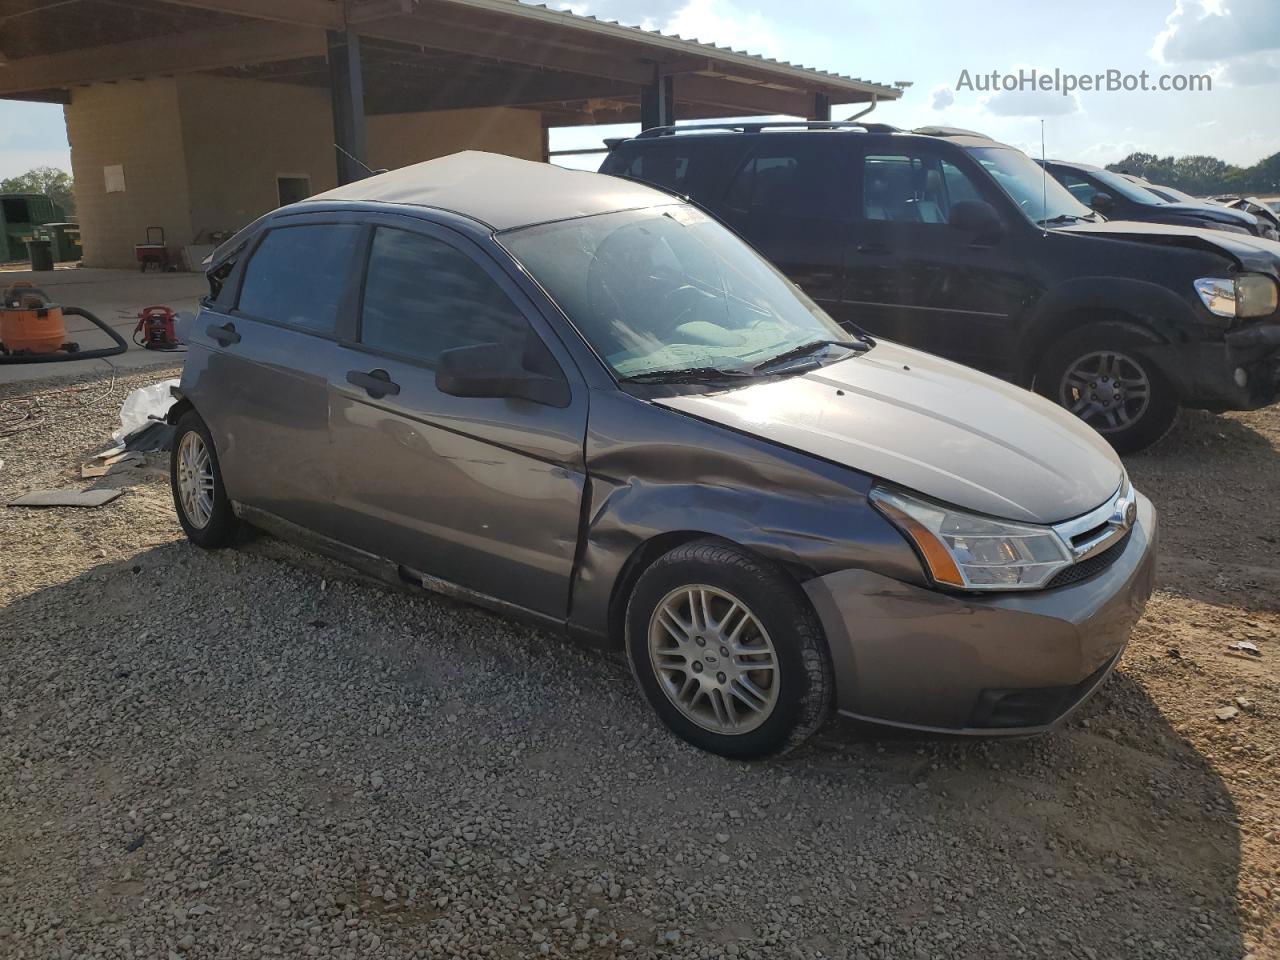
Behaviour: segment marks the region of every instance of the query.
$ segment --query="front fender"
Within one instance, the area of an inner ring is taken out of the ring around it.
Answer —
[[[621,642],[616,615],[639,571],[635,562],[647,546],[711,536],[729,540],[779,564],[801,580],[848,568],[872,569],[908,582],[925,582],[919,562],[904,538],[867,501],[873,477],[666,409],[616,391],[602,391],[592,396],[587,445],[588,490],[569,620],[575,632],[617,644]]]

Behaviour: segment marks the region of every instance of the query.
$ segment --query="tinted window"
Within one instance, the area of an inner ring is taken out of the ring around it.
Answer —
[[[377,228],[373,241],[365,286],[360,340],[368,346],[435,365],[444,350],[486,343],[510,343],[513,349],[524,349],[530,330],[522,313],[478,264],[452,246],[430,237],[389,228]]]
[[[725,196],[725,206],[743,212],[751,208],[768,210],[800,217],[816,217],[831,218],[839,215],[843,207],[839,180],[830,162],[830,151],[813,142],[801,142],[799,137],[777,146],[761,147],[743,163],[730,183]]]
[[[634,153],[630,156],[620,155],[611,156],[601,169],[605,172],[658,185],[682,193],[686,192],[691,164],[691,156],[684,144],[649,148]]]
[[[1076,199],[1084,205],[1089,206],[1098,191],[1092,184],[1071,173],[1062,172],[1058,174],[1058,179]]]
[[[344,293],[360,229],[357,225],[328,225],[279,228],[268,233],[256,250],[247,268],[239,297],[238,309],[245,314],[295,326],[311,332],[330,334],[335,332],[339,305]]]
[[[902,154],[898,155],[868,155],[864,159],[863,215],[870,220],[933,224],[948,224],[952,204],[964,200],[979,200],[980,196],[972,181],[958,167],[932,156]]]

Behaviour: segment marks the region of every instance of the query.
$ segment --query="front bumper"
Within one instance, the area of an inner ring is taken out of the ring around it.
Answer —
[[[1153,589],[1157,531],[1156,511],[1150,501],[1138,492],[1138,518],[1123,553],[1110,567],[1088,580],[1052,590],[980,596],[948,594],[907,584],[866,570],[843,570],[803,584],[823,624],[835,669],[839,713],[862,720],[944,733],[1021,735],[1041,732],[1059,723],[1097,689],[1113,669]]]
[[[1280,322],[1269,321],[1252,324],[1227,332],[1222,342],[1193,342],[1164,344],[1145,348],[1151,359],[1176,387],[1183,406],[1214,411],[1258,409],[1280,400]],[[1237,369],[1244,372],[1247,381],[1242,385],[1235,380]]]

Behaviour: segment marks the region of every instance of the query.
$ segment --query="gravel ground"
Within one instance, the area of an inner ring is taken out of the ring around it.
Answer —
[[[305,552],[262,535],[229,552],[203,553],[181,539],[160,458],[130,476],[99,481],[128,491],[103,509],[0,510],[0,957],[318,957],[1183,958],[1280,958],[1280,806],[1276,719],[1280,714],[1280,409],[1226,416],[1188,415],[1167,441],[1128,466],[1164,514],[1160,586],[1117,674],[1066,729],[1022,742],[919,740],[839,725],[787,760],[746,766],[695,752],[660,730],[621,663],[583,653],[561,640],[439,598],[386,589]],[[106,442],[125,389],[160,377],[155,370],[113,384],[91,375],[0,392],[0,500],[37,486],[79,486],[78,465]],[[1260,661],[1229,656],[1227,644],[1246,639],[1262,650]]]

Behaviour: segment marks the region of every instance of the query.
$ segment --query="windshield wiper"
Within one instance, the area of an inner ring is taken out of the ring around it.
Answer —
[[[1054,217],[1046,219],[1041,219],[1035,222],[1046,226],[1071,222],[1082,221],[1092,222],[1092,215],[1086,216],[1067,214],[1061,214]]]
[[[619,382],[649,384],[693,382],[707,382],[752,376],[751,372],[739,369],[728,369],[705,366],[696,367],[649,371],[621,378]]]
[[[756,372],[816,352],[820,349],[830,346],[841,346],[855,352],[862,353],[871,349],[871,344],[861,340],[850,341],[834,340],[819,340],[801,344],[782,353],[758,364],[752,369]]]

